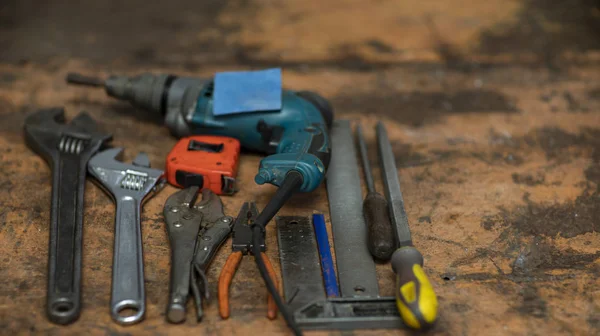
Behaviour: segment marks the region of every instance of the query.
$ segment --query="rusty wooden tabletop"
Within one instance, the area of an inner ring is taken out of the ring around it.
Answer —
[[[115,137],[111,145],[126,147],[125,159],[132,159],[139,150],[149,154],[153,167],[163,167],[166,155],[176,141],[155,117],[105,96],[102,91],[67,86],[63,77],[71,70],[101,77],[112,73],[135,74],[146,71],[208,76],[218,71],[281,67],[286,88],[315,90],[331,100],[337,117],[361,122],[375,162],[374,124],[383,120],[392,139],[414,241],[425,256],[425,268],[439,296],[439,319],[431,335],[600,335],[600,8],[597,1],[502,0],[388,1],[328,0],[281,1],[84,1],[71,4],[61,1],[4,0],[0,4],[0,325],[1,334],[143,335],[194,334],[246,335],[253,333],[290,334],[283,320],[267,321],[264,283],[252,261],[244,261],[232,286],[232,318],[221,321],[213,300],[199,325],[191,317],[182,325],[170,325],[164,320],[169,287],[170,251],[162,215],[163,202],[177,189],[167,187],[145,205],[142,218],[147,306],[146,320],[128,328],[113,324],[109,314],[114,211],[112,200],[93,183],[87,181],[85,197],[82,314],[78,321],[68,326],[52,325],[45,317],[45,304],[51,181],[50,169],[43,160],[24,145],[22,131],[25,115],[43,107],[65,106],[68,119],[85,110]],[[242,202],[255,200],[262,209],[275,188],[255,185],[252,179],[261,156],[245,153],[240,162],[240,193],[223,199],[227,214],[235,216]],[[330,224],[325,185],[312,194],[295,196],[279,213],[293,215],[324,213]],[[230,242],[223,247],[209,270],[210,290],[215,295],[217,276],[230,250]],[[376,266],[382,295],[393,294],[394,277],[389,265]],[[274,224],[267,229],[268,254],[279,274],[280,268]],[[383,331],[358,331],[345,334],[376,335]],[[392,330],[384,334],[402,335],[410,333]],[[317,332],[309,334],[340,334],[336,332]]]

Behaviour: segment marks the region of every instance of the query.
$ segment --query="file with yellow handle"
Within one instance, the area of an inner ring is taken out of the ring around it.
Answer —
[[[400,248],[394,252],[391,262],[392,268],[396,274],[396,301],[398,309],[403,320],[409,327],[416,329],[426,329],[433,325],[437,316],[437,298],[432,286],[423,270],[423,258],[420,252],[412,246],[406,246]]]
[[[396,275],[396,302],[400,315],[407,326],[416,329],[426,329],[432,326],[436,320],[438,304],[436,295],[432,286],[423,269],[423,256],[413,245],[396,166],[394,155],[384,125],[380,121],[376,127],[376,132],[379,156],[386,197],[389,205],[390,219],[398,248],[392,255],[391,260],[392,269]]]

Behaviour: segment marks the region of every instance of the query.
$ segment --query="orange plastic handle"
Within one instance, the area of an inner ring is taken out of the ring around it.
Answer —
[[[229,294],[229,288],[243,256],[242,252],[233,252],[228,258],[221,272],[219,277],[218,288],[218,294],[219,312],[222,319],[226,319],[230,317]]]

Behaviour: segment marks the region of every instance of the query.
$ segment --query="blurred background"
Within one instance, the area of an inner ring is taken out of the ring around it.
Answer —
[[[600,62],[600,5],[594,0],[552,1],[547,0],[435,1],[361,1],[357,0],[305,1],[215,1],[172,0],[167,3],[137,0],[123,1],[83,1],[75,3],[60,1],[4,0],[0,5],[0,62],[5,65],[26,66],[30,64],[47,69],[85,66],[108,72],[123,72],[144,69],[164,70],[208,75],[217,70],[282,67],[287,75],[286,84],[318,89],[327,94],[339,111],[369,113],[392,113],[397,121],[410,126],[420,126],[447,114],[493,112],[512,113],[517,109],[505,94],[490,87],[489,75],[508,77],[514,82],[535,84]],[[583,108],[573,93],[568,93],[563,102],[572,108]],[[309,73],[324,79],[307,83],[296,82]],[[10,84],[15,74],[5,73],[2,81]],[[466,74],[472,82],[468,87],[461,87]],[[401,102],[402,114],[392,112]]]
[[[560,68],[562,62],[586,62],[586,53],[599,50],[600,14],[598,0],[557,1],[543,0],[476,1],[462,0],[434,1],[361,1],[357,0],[305,1],[268,0],[264,1],[172,0],[167,3],[138,0],[120,1],[82,1],[75,3],[64,1],[3,0],[0,6],[0,59],[10,63],[27,62],[46,63],[55,60],[82,59],[104,65],[157,65],[183,67],[192,70],[208,66],[283,66],[292,70],[326,68],[359,71],[376,70],[384,67],[405,66],[441,62],[453,67],[465,68],[490,65],[513,64]]]

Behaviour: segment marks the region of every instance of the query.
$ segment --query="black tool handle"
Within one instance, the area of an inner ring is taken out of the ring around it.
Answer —
[[[73,322],[79,317],[80,309],[81,271],[82,247],[83,213],[84,191],[86,172],[86,164],[87,160],[83,160],[81,156],[72,154],[61,154],[54,160],[53,173],[52,201],[49,246],[47,309],[48,316],[51,321],[58,324],[67,324]]]
[[[395,240],[390,220],[388,207],[386,199],[380,194],[376,192],[369,192],[366,197],[363,203],[363,213],[368,229],[368,248],[374,258],[382,261],[386,261],[390,259],[392,254],[395,250]]]

